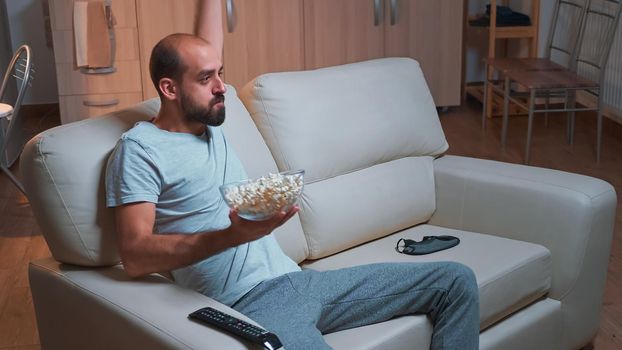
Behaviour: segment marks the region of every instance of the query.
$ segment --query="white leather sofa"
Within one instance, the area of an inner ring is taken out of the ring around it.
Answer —
[[[378,262],[458,261],[471,267],[476,274],[481,300],[481,349],[577,349],[590,343],[597,330],[612,237],[616,197],[613,187],[600,179],[553,170],[443,154],[448,148],[434,104],[416,60],[391,58],[304,72],[267,74],[256,79],[239,93],[244,106],[231,86],[227,94],[225,132],[251,177],[287,169],[306,169],[306,183],[300,213],[275,233],[285,252],[303,267],[322,270]],[[119,264],[113,212],[105,207],[103,182],[106,160],[120,135],[137,121],[152,118],[160,106],[158,100],[150,100],[132,108],[48,130],[30,140],[21,158],[21,171],[30,202],[53,256],[30,264],[29,274],[42,349],[247,349],[253,346],[218,330],[187,320],[188,313],[210,305],[240,317],[244,316],[199,293],[179,287],[161,274],[130,280]],[[425,315],[415,315],[324,336],[334,349],[428,349],[432,327]],[[454,248],[424,256],[401,255],[394,248],[398,239],[442,234],[458,236],[462,242]]]

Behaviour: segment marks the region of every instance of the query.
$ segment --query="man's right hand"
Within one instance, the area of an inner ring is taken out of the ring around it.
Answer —
[[[239,216],[236,210],[230,210],[229,216],[231,223],[229,230],[231,235],[235,235],[236,239],[239,239],[239,244],[241,244],[256,240],[269,234],[277,228],[282,225],[292,217],[299,211],[299,207],[295,205],[287,212],[280,212],[268,219],[260,221],[253,221],[242,218]]]

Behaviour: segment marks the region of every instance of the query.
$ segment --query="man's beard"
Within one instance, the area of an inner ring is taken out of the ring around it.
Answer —
[[[197,104],[187,95],[182,92],[181,97],[181,103],[182,111],[187,119],[192,121],[196,121],[209,126],[219,126],[225,121],[225,107],[218,109],[213,108],[217,103],[222,102],[224,103],[224,94],[215,95],[212,99],[207,107],[203,107]]]

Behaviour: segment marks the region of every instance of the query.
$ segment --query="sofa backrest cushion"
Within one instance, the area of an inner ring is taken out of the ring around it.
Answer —
[[[132,108],[116,112],[104,117],[83,120],[46,130],[29,141],[25,147],[20,159],[20,169],[27,195],[33,212],[54,258],[61,262],[86,266],[100,266],[113,265],[119,262],[114,216],[114,211],[106,208],[104,183],[106,163],[110,153],[115,146],[121,134],[141,120],[147,120],[155,116],[159,107],[159,101],[150,100]]]
[[[33,212],[55,259],[61,262],[85,266],[103,266],[117,264],[120,260],[117,248],[114,215],[114,210],[105,207],[104,183],[106,162],[121,135],[139,121],[152,119],[159,110],[159,99],[151,99],[136,106],[99,117],[68,124],[47,130],[30,140],[22,154],[20,166],[24,183]],[[237,96],[234,88],[228,87],[226,98],[227,117],[226,132],[230,143],[245,166],[249,176],[260,175],[277,168],[248,113]],[[277,239],[285,251],[293,260],[299,262],[307,258],[307,247],[299,219],[295,217],[276,232]]]
[[[280,170],[306,169],[305,186],[300,214],[308,245],[310,258],[320,258],[427,220],[435,209],[434,183],[432,171],[432,159],[446,150],[448,146],[439,121],[435,106],[418,63],[409,58],[388,58],[308,71],[264,74],[251,82],[239,93],[272,153]]]

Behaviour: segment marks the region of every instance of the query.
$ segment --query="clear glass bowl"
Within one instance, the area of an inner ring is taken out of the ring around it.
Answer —
[[[304,184],[304,170],[295,170],[293,171],[286,171],[274,174],[269,174],[256,179],[252,179],[225,184],[219,187],[222,196],[224,200],[230,208],[237,210],[239,216],[248,220],[259,221],[268,219],[281,211],[289,211],[297,201],[303,190]]]

